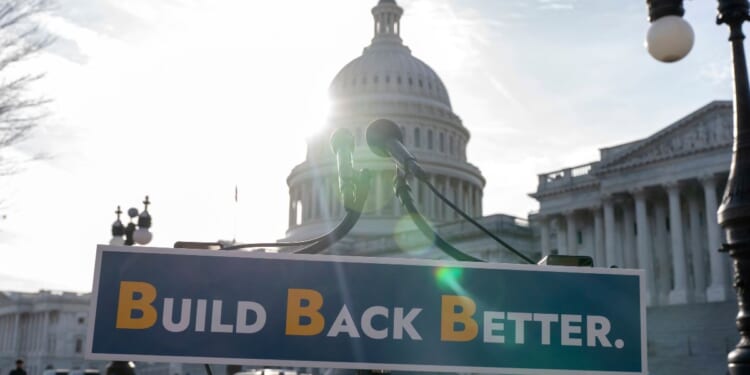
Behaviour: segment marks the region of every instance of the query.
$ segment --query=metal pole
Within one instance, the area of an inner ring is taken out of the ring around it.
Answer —
[[[729,26],[734,80],[734,138],[732,162],[729,177],[717,215],[718,221],[725,231],[727,240],[722,249],[729,252],[734,264],[734,285],[736,289],[738,304],[737,326],[741,337],[736,347],[728,356],[728,367],[730,374],[737,375],[741,374],[750,375],[750,295],[745,284],[750,282],[750,122],[750,89],[744,49],[744,36],[741,25],[748,19],[748,0],[719,0],[717,23],[724,23]]]

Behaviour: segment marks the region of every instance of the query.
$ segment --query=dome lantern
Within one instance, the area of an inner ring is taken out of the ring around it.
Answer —
[[[403,13],[403,9],[396,4],[395,0],[380,0],[378,4],[372,8],[372,12],[374,19],[374,32],[373,43],[387,41],[401,43],[400,32],[400,18]]]

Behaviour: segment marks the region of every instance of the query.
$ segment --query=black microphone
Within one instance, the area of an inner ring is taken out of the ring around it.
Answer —
[[[339,128],[331,135],[330,140],[331,147],[336,157],[339,179],[339,189],[345,208],[353,207],[355,199],[355,186],[353,160],[352,156],[354,148],[354,137],[351,131],[345,128]]]
[[[427,175],[418,163],[413,154],[407,149],[403,143],[403,136],[399,126],[390,120],[384,119],[378,119],[373,122],[367,127],[366,134],[367,142],[372,152],[381,157],[392,157],[400,168],[407,174],[411,174],[420,179],[426,179]]]

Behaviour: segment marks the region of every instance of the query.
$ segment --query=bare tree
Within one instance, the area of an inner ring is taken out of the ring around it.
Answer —
[[[45,113],[42,107],[49,100],[29,94],[29,86],[42,77],[44,73],[30,73],[23,68],[20,63],[30,58],[52,43],[54,38],[40,29],[36,17],[50,9],[52,0],[0,0],[0,175],[6,175],[15,172],[16,163],[1,153],[27,137],[40,122]]]

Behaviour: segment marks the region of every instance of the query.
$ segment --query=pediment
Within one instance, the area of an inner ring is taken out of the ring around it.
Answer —
[[[686,156],[732,145],[733,138],[732,119],[732,103],[727,101],[714,101],[656,133],[644,139],[624,145],[602,151],[602,160],[595,173],[602,174],[652,163]]]

